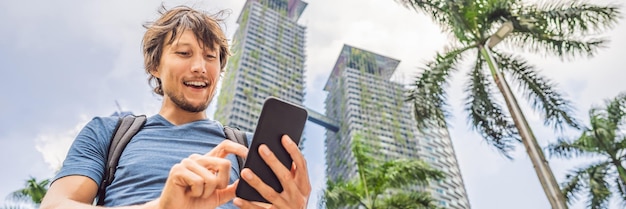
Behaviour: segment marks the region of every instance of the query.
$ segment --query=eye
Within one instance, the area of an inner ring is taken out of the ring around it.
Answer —
[[[184,56],[189,56],[190,54],[190,52],[182,51],[178,51],[174,53]]]
[[[208,54],[207,53],[206,58],[211,59],[215,59],[216,57],[216,56],[212,54]]]

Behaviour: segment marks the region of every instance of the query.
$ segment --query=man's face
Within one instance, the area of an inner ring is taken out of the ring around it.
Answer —
[[[171,102],[183,110],[190,112],[202,112],[207,108],[214,95],[215,91],[220,75],[220,64],[219,47],[216,45],[212,51],[209,47],[204,47],[202,43],[196,37],[193,32],[189,30],[185,30],[171,45],[164,46],[157,71],[152,73],[154,76],[160,78],[165,102]]]

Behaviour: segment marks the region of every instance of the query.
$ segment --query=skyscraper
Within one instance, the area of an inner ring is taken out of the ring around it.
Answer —
[[[302,104],[304,99],[304,90],[305,34],[306,28],[297,22],[308,3],[298,0],[247,0],[237,21],[239,26],[234,36],[231,49],[233,54],[228,63],[227,70],[223,79],[221,92],[219,96],[215,118],[226,125],[239,128],[244,131],[254,132],[263,102],[269,96],[274,96],[298,104]]]
[[[328,93],[326,101],[326,116],[339,121],[339,128],[338,132],[326,131],[326,158],[327,168],[326,172],[329,179],[350,179],[356,174],[356,164],[350,150],[352,138],[358,134],[362,135],[368,145],[374,149],[380,158],[386,159],[409,158],[424,160],[436,168],[446,173],[446,178],[438,182],[432,182],[428,188],[412,187],[417,190],[425,190],[430,192],[439,205],[446,208],[463,209],[469,209],[469,203],[453,148],[447,130],[427,130],[423,133],[418,131],[410,103],[405,102],[405,87],[401,84],[392,82],[390,79],[400,61],[350,46],[344,45],[325,87]]]

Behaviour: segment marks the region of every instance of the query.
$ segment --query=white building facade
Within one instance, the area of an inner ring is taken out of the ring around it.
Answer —
[[[215,116],[216,119],[226,125],[239,128],[244,131],[253,132],[257,122],[263,103],[268,96],[274,96],[301,105],[304,99],[305,92],[304,63],[306,58],[305,51],[305,36],[306,28],[296,23],[308,3],[298,0],[247,0],[237,21],[239,26],[234,36],[231,50],[233,54],[229,61],[223,78]]]

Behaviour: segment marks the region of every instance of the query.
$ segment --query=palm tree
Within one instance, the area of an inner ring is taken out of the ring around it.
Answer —
[[[626,93],[622,93],[615,98],[606,101],[604,107],[600,107],[592,108],[589,112],[590,127],[584,129],[581,135],[575,140],[560,139],[557,143],[551,144],[547,149],[553,155],[558,157],[569,158],[577,156],[590,156],[601,160],[585,167],[579,168],[566,175],[566,180],[562,185],[562,190],[566,197],[570,203],[578,199],[578,195],[582,193],[586,193],[588,198],[587,204],[589,208],[606,208],[610,198],[614,192],[619,194],[626,205],[626,169],[624,166],[626,159]]]
[[[32,177],[26,181],[26,187],[22,189],[15,191],[11,194],[11,199],[22,201],[32,201],[33,204],[39,205],[43,199],[48,189],[50,179],[46,179],[39,181],[33,177]]]
[[[487,143],[494,147],[507,158],[511,158],[509,153],[519,142],[523,142],[546,194],[553,208],[567,208],[559,189],[558,185],[521,112],[518,104],[507,84],[504,75],[512,79],[519,87],[534,109],[542,114],[546,124],[556,129],[563,129],[563,123],[578,129],[578,123],[572,116],[572,105],[557,89],[554,83],[539,74],[536,68],[519,55],[486,46],[495,31],[506,23],[512,25],[513,30],[505,41],[512,49],[544,55],[554,55],[563,59],[585,56],[591,57],[606,43],[605,39],[592,36],[615,25],[620,15],[616,5],[600,6],[580,1],[547,1],[541,4],[529,4],[521,0],[395,0],[400,4],[427,15],[455,40],[444,53],[437,53],[434,61],[427,64],[423,72],[419,74],[409,97],[414,103],[415,115],[420,129],[432,124],[442,128],[446,127],[446,117],[450,115],[446,92],[451,75],[460,71],[460,63],[469,56],[474,63],[472,68],[467,74],[469,79],[465,86],[465,109],[468,114],[468,119],[475,131],[481,134]],[[511,116],[503,109],[496,95],[496,88],[502,95]],[[494,55],[493,60],[488,52],[492,50]]]
[[[373,152],[363,144],[361,135],[356,135],[352,141],[352,152],[355,158],[358,176],[347,181],[341,180],[327,180],[327,187],[321,198],[320,206],[331,209],[338,208],[356,208],[377,209],[381,208],[390,209],[428,209],[437,208],[429,193],[411,191],[406,187],[427,186],[430,180],[440,180],[444,177],[443,173],[432,168],[424,162],[419,160],[399,159],[384,162],[379,160],[375,157],[371,156]]]

